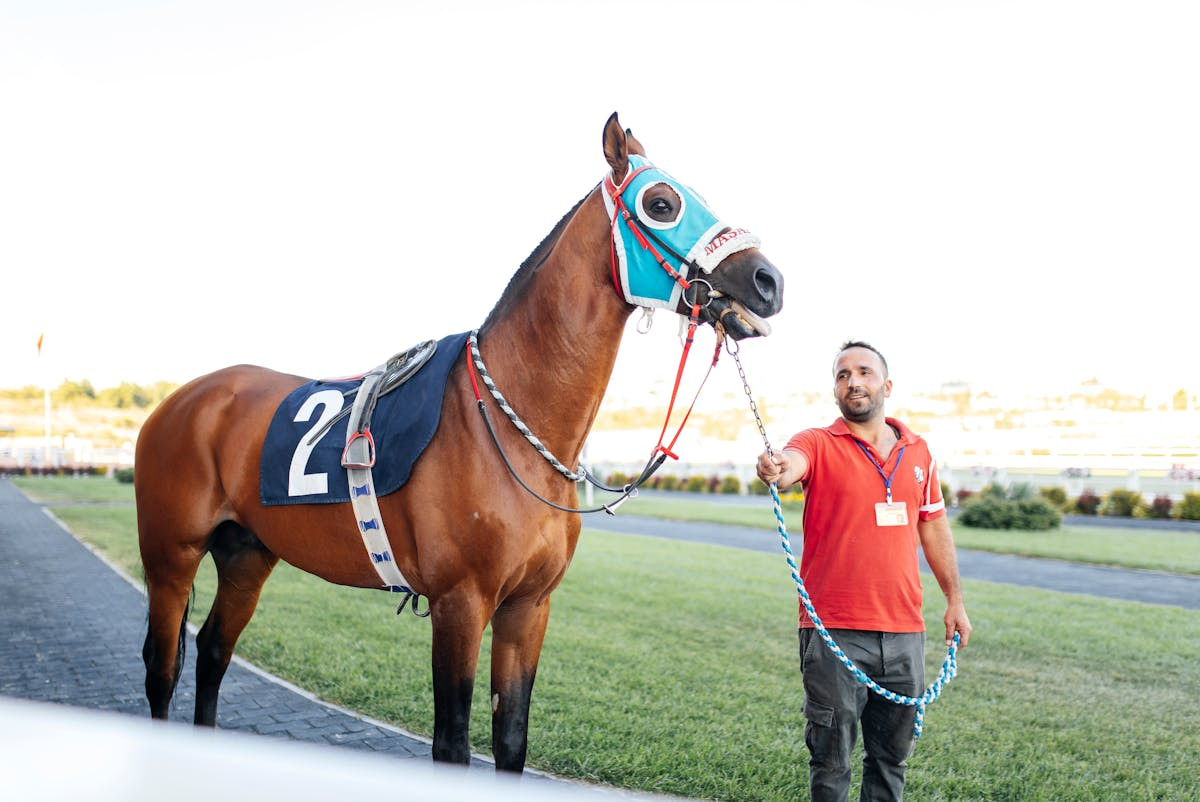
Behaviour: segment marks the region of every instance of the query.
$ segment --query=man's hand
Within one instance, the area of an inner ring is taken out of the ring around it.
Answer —
[[[966,647],[972,628],[963,603],[961,601],[948,604],[944,618],[946,643],[949,646],[956,631],[960,637],[960,647]]]
[[[773,453],[764,451],[758,458],[756,464],[757,476],[766,484],[777,483],[788,466],[789,460],[781,453]]]
[[[756,462],[756,474],[766,484],[776,483],[777,487],[780,491],[786,490],[802,478],[808,467],[806,458],[800,451],[786,450],[772,453],[764,451],[758,458]]]

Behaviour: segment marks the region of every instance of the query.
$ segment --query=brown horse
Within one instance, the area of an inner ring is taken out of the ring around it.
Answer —
[[[139,536],[149,599],[149,623],[143,654],[151,716],[164,719],[179,676],[190,590],[201,558],[211,553],[219,576],[215,601],[197,637],[196,724],[215,726],[219,685],[269,574],[279,559],[333,583],[364,588],[382,587],[347,503],[265,506],[260,499],[260,457],[268,424],[282,399],[307,380],[243,364],[196,379],[169,396],[145,423],[137,443],[135,475]],[[492,625],[493,752],[498,770],[523,770],[531,692],[548,619],[550,595],[562,579],[574,552],[581,527],[580,516],[547,505],[521,487],[507,471],[484,423],[465,359],[457,360],[447,380],[439,427],[402,488],[377,500],[395,561],[412,590],[427,598],[433,627],[434,760],[467,763],[470,704],[482,635]],[[620,205],[611,189],[626,186],[645,151],[612,114],[603,131],[603,151],[612,175],[576,204],[522,265],[479,331],[479,349],[491,377],[532,432],[566,465],[576,464],[606,388],[627,318],[635,306],[621,290],[614,219],[605,203]],[[718,245],[746,232],[722,227],[708,244],[720,257],[702,277],[689,259],[676,277],[689,288],[670,301],[672,310],[691,314],[738,340],[766,330],[761,319],[780,310],[783,278],[752,244],[722,255]],[[577,487],[553,469],[514,427],[495,426],[497,442],[531,490],[562,507],[574,507]],[[656,237],[683,211],[680,187],[660,180],[618,216],[660,222],[646,242],[669,274],[669,244]]]

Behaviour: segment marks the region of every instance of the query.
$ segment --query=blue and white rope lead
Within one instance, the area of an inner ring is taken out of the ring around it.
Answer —
[[[782,546],[801,601],[818,634],[843,665],[847,668],[860,684],[867,686],[870,690],[895,703],[916,707],[916,716],[914,726],[914,735],[918,740],[922,733],[925,707],[939,697],[944,686],[950,682],[957,674],[956,654],[960,641],[959,633],[955,633],[949,646],[947,655],[935,680],[920,697],[911,697],[896,693],[880,686],[860,669],[837,645],[817,614],[802,581],[791,547],[782,512],[781,503],[776,484],[772,482],[769,487]]]

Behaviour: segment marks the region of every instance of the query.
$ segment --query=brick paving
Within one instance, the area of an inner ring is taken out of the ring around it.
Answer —
[[[0,685],[0,695],[124,713],[149,719],[141,654],[147,614],[144,594],[100,559],[6,481],[0,480]],[[406,758],[428,759],[432,750],[427,740],[324,703],[237,660],[223,679],[217,727],[300,741],[335,744]],[[188,656],[170,714],[171,721],[191,722],[194,700],[195,640],[189,635]],[[494,771],[490,764],[476,757],[472,764]]]

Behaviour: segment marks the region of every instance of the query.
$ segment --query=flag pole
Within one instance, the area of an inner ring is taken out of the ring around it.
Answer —
[[[43,458],[43,471],[48,471],[50,467],[51,449],[50,397],[48,373],[43,363],[42,368],[42,376],[44,403],[44,435]],[[40,362],[44,337],[44,333],[40,333],[38,339],[37,346],[39,361]]]

